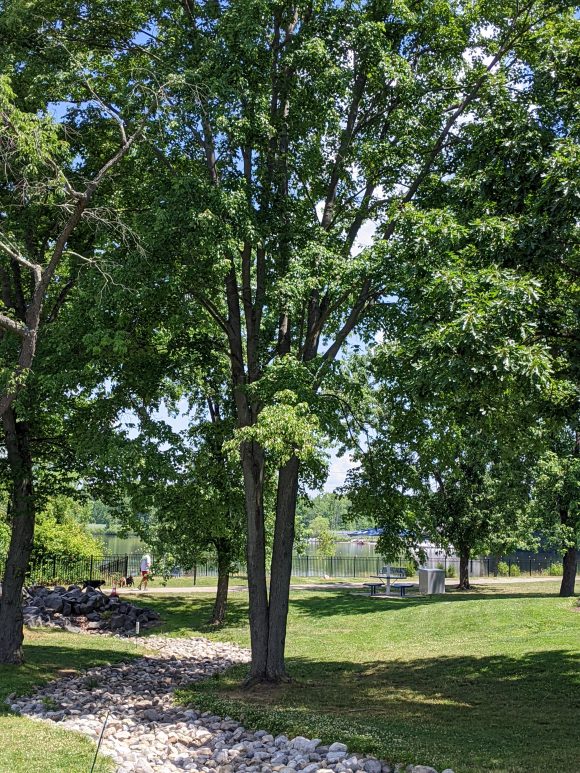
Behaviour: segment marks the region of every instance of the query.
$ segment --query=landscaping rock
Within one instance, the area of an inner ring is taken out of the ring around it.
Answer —
[[[102,635],[111,631],[126,635],[134,634],[137,619],[143,628],[151,627],[159,619],[159,615],[151,610],[139,607],[116,597],[111,598],[97,590],[88,587],[84,593],[78,586],[71,585],[66,589],[61,586],[50,590],[42,586],[34,586],[23,590],[23,609],[24,623],[29,626],[45,626]],[[105,611],[111,613],[103,617]],[[98,626],[93,623],[103,623]]]
[[[391,773],[393,769],[389,763],[349,753],[346,744],[337,742],[325,747],[317,740],[299,736],[290,740],[284,734],[274,737],[265,730],[249,731],[233,720],[175,705],[172,690],[209,677],[237,663],[248,662],[249,653],[231,644],[212,642],[201,638],[175,639],[152,636],[140,642],[155,652],[130,663],[92,668],[82,675],[63,678],[40,688],[33,697],[10,697],[9,704],[13,710],[34,718],[57,723],[64,728],[80,732],[97,742],[103,730],[102,751],[113,758],[117,773],[175,773],[186,770],[200,773]],[[410,766],[414,773],[436,773],[432,767]],[[92,620],[87,623],[98,632],[97,626],[109,623],[104,620]],[[131,620],[127,614],[117,614],[118,622]],[[394,767],[398,773],[405,768],[402,764]],[[131,611],[125,603],[125,612]]]
[[[47,596],[44,601],[44,606],[49,609],[55,612],[61,612],[63,608],[64,603],[62,597],[58,593],[54,592]]]

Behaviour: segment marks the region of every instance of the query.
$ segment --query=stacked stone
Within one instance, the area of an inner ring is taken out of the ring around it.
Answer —
[[[350,753],[346,745],[339,742],[326,745],[320,740],[299,736],[291,739],[285,735],[274,736],[265,730],[250,731],[229,717],[224,718],[175,705],[172,694],[174,689],[209,677],[249,658],[249,653],[234,645],[214,642],[199,638],[179,639],[148,637],[144,642],[147,647],[158,650],[157,655],[144,657],[130,663],[92,669],[81,676],[64,678],[41,688],[32,698],[10,698],[11,709],[34,718],[55,722],[68,729],[84,733],[96,741],[103,732],[102,751],[115,759],[117,773],[174,773],[185,770],[203,773],[438,773],[433,768],[420,765],[393,765],[370,756]]]
[[[35,586],[25,589],[23,615],[25,625],[58,627],[74,632],[87,631],[91,633],[110,632],[125,633],[134,632],[138,621],[141,629],[150,627],[159,621],[159,615],[155,611],[133,605],[116,597],[110,597],[93,588],[82,589],[77,585],[72,585],[67,588],[60,586],[50,589],[43,586]]]

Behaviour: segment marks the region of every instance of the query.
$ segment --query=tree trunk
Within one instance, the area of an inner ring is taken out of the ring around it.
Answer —
[[[12,481],[10,508],[11,524],[11,539],[6,563],[0,608],[0,664],[19,664],[23,662],[22,642],[23,638],[22,591],[33,545],[35,513],[32,473],[32,461],[30,451],[27,424],[17,421],[14,408],[11,404],[5,411],[2,418],[7,452]]]
[[[459,581],[458,590],[470,590],[469,571],[469,549],[460,549]]]
[[[269,617],[265,561],[265,532],[263,498],[264,472],[264,454],[257,442],[243,443],[241,450],[247,521],[247,570],[249,601],[249,619],[252,657],[250,671],[247,683],[266,680],[268,641]]]
[[[231,566],[231,544],[229,540],[225,538],[215,539],[215,544],[217,555],[218,578],[216,595],[210,624],[219,625],[223,624],[226,614],[229,580],[229,574]]]
[[[276,682],[288,680],[284,658],[291,572],[298,484],[299,460],[294,456],[279,471],[276,508],[276,519],[271,567],[267,672],[267,681]]]
[[[570,547],[563,556],[563,575],[559,595],[562,597],[569,597],[574,595],[575,590],[577,559],[577,547]]]

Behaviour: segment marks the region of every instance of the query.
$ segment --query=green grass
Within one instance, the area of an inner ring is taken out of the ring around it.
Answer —
[[[324,590],[292,593],[288,635],[288,664],[294,682],[275,688],[239,689],[245,669],[238,668],[221,677],[181,692],[181,699],[203,708],[242,719],[248,726],[348,742],[354,751],[373,753],[392,761],[432,764],[440,770],[449,765],[456,773],[553,771],[578,773],[580,749],[577,720],[580,703],[580,614],[571,600],[557,598],[558,582],[492,585],[467,593],[451,592],[444,597],[396,599],[373,598],[350,591]],[[207,636],[248,644],[245,597],[239,594],[231,598],[228,625],[216,632],[203,624],[209,614],[211,596],[150,600],[166,617],[166,631],[178,636],[194,630]]]
[[[558,579],[553,582],[492,585],[467,593],[450,592],[445,597],[397,599],[371,598],[353,590],[327,589],[292,592],[288,636],[288,663],[294,682],[280,687],[241,690],[244,668],[232,669],[228,674],[181,692],[179,697],[202,708],[241,718],[250,727],[346,742],[356,751],[369,752],[393,761],[430,763],[440,770],[449,765],[457,773],[478,773],[482,771],[578,773],[580,749],[577,727],[579,696],[580,613],[572,601],[557,598]],[[0,667],[0,773],[78,773],[90,770],[95,745],[83,737],[10,714],[2,702],[8,693],[30,693],[35,685],[72,671],[121,660],[137,654],[134,643],[114,639],[37,631],[26,633],[26,664],[18,669]],[[157,609],[164,617],[164,626],[152,632],[178,636],[199,634],[248,646],[247,595],[240,592],[231,596],[227,624],[218,630],[207,625],[212,603],[212,589],[205,595],[146,596],[139,601]],[[100,760],[96,769],[101,773],[111,770],[107,759]]]
[[[0,773],[89,773],[95,752],[95,745],[83,736],[62,730],[57,726],[38,722],[10,713],[4,699],[11,693],[30,694],[36,686],[58,677],[66,675],[85,668],[125,660],[138,654],[133,643],[116,639],[48,631],[26,631],[25,650],[26,663],[19,667],[0,666]],[[95,767],[97,773],[107,773],[114,768],[109,759],[100,756]]]

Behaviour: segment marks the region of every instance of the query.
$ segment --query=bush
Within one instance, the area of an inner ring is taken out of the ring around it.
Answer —
[[[552,563],[547,569],[547,574],[550,576],[562,576],[563,572],[563,568],[561,563]]]
[[[457,575],[456,569],[454,565],[449,565],[446,570],[446,577],[449,578],[455,578]]]
[[[507,562],[502,561],[497,563],[497,575],[503,577],[507,576],[518,577],[522,574],[519,566],[513,562],[511,565],[511,569]]]

